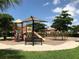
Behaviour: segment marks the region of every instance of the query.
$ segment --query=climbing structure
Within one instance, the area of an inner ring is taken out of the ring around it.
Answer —
[[[35,41],[36,43],[37,39],[40,39],[41,43],[42,42],[42,38],[41,37],[39,38],[39,35],[35,34],[34,31],[35,33],[34,28],[34,23],[39,22],[45,22],[47,21],[39,20],[35,17],[31,16],[31,17],[24,20],[25,21],[22,21],[18,20],[20,21],[15,21],[15,31],[14,29],[15,33],[15,41],[17,41],[24,40],[26,45],[26,42],[31,41],[33,44],[31,45],[35,45],[34,44]],[[31,30],[29,32],[27,29],[27,24],[30,23],[32,24]],[[17,29],[17,27],[18,29],[17,24],[21,24],[20,30]]]

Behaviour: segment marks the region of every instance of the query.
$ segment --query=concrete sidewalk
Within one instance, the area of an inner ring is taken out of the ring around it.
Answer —
[[[47,45],[49,44],[37,45],[34,46],[30,45],[19,44],[15,45],[8,45],[1,43],[0,44],[0,49],[5,49],[16,50],[29,51],[52,51],[57,50],[70,49],[74,48],[79,46],[79,42],[71,41],[67,41],[62,44],[58,45]]]

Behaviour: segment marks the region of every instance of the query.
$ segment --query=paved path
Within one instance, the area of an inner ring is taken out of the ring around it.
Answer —
[[[36,46],[29,45],[19,44],[13,45],[9,45],[1,43],[0,44],[0,49],[5,49],[16,50],[29,51],[50,51],[57,50],[70,49],[74,48],[79,46],[79,42],[71,41],[67,41],[62,44],[56,45],[42,44],[44,45],[34,45]]]
[[[75,48],[79,46],[79,42],[74,41],[77,40],[79,41],[79,38],[70,38],[70,37],[66,39],[69,39],[64,41],[58,40],[60,41],[56,40],[51,40],[54,38],[50,37],[46,37],[45,39],[46,39],[44,43],[43,41],[43,45],[37,44],[35,46],[29,45],[24,45],[24,42],[16,43],[18,42],[10,41],[0,41],[0,49],[5,49],[16,50],[29,51],[52,51],[57,50],[70,49]]]

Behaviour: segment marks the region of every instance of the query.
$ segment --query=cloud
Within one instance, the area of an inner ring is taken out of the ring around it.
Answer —
[[[43,5],[43,6],[47,6],[51,3],[47,2],[44,4]]]
[[[75,15],[79,14],[79,9],[77,9],[74,5],[70,4],[66,4],[68,5],[64,5],[66,6],[62,8],[63,7],[58,7],[54,9],[52,9],[52,12],[56,13],[60,13],[64,10],[65,12],[67,10],[70,15],[71,13],[71,16],[77,16]]]
[[[62,11],[62,8],[58,7],[54,9],[53,8],[52,12],[59,13]]]
[[[60,3],[60,0],[53,0],[53,4],[56,5]]]
[[[69,10],[69,12],[68,13],[72,15],[73,16],[75,16],[73,17],[74,19],[72,23],[72,25],[79,25],[79,20],[74,18],[76,16],[77,16],[78,13],[79,15],[79,10],[74,7],[71,7],[67,6],[63,8],[58,7],[53,10],[53,12],[57,13],[61,13],[63,9],[64,10]],[[71,10],[71,8],[72,8],[72,9]]]
[[[79,0],[73,0],[71,3],[75,5],[77,5],[79,2]]]
[[[79,9],[77,7],[79,3],[79,0],[72,0],[74,1],[70,2],[63,7],[57,7],[54,9],[52,9],[52,12],[57,13],[61,13],[63,9],[64,10],[68,10],[68,13],[71,14],[71,15],[74,19],[72,23],[74,23],[71,25],[79,25],[79,20],[77,19],[76,18],[77,15],[78,17],[79,13]]]
[[[63,10],[67,10],[69,11],[67,12],[73,16],[75,16],[75,11],[77,10],[75,6],[71,4],[67,4],[63,9]]]

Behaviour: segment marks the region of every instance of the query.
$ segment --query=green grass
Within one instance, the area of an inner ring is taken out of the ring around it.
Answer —
[[[0,50],[0,59],[79,59],[79,47],[78,47],[74,49],[64,50],[56,51],[52,51],[38,52],[29,52],[25,51],[24,53],[24,51],[20,51],[8,50]]]

